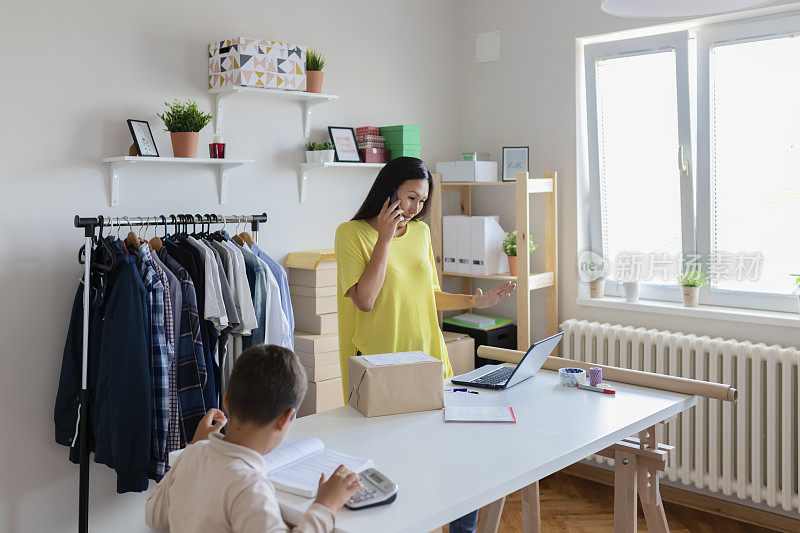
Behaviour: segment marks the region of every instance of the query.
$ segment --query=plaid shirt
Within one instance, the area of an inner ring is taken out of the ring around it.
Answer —
[[[167,266],[181,282],[182,294],[182,302],[181,321],[177,350],[177,387],[180,404],[180,414],[183,431],[184,441],[189,441],[193,438],[196,428],[206,411],[206,407],[204,403],[203,392],[207,377],[204,355],[204,348],[200,331],[200,319],[197,307],[197,298],[193,281],[186,270],[176,261],[168,255],[163,258]]]
[[[179,424],[179,412],[176,371],[177,363],[175,356],[175,324],[171,292],[169,288],[169,279],[158,260],[152,260],[152,265],[161,281],[164,287],[165,325],[165,331],[167,339],[169,368],[168,372],[169,394],[169,412],[167,446],[167,454],[181,448],[181,438]]]
[[[147,292],[150,322],[150,359],[151,381],[151,450],[147,476],[159,482],[165,474],[167,454],[167,441],[169,417],[169,348],[165,328],[165,306],[164,287],[155,270],[150,256],[149,245],[142,243],[137,253],[139,272],[142,277]]]

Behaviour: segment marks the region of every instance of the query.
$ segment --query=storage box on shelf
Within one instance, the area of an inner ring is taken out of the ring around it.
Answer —
[[[390,157],[391,151],[385,148],[373,147],[360,147],[358,150],[364,163],[386,163],[390,160],[391,156]]]
[[[295,351],[304,367],[308,378],[308,392],[298,412],[298,417],[332,409],[343,405],[341,373],[339,361],[336,300],[336,264],[333,250],[314,250],[305,252],[295,252],[288,255],[285,264],[289,272],[290,288],[295,320]]]
[[[391,160],[400,157],[412,157],[421,158],[421,145],[420,126],[410,125],[399,125],[397,126],[388,126],[380,128],[380,134],[385,138],[385,148],[391,151]]]
[[[442,182],[498,182],[498,167],[497,162],[491,161],[470,161],[437,162],[436,167],[436,172],[441,175]]]
[[[302,91],[306,90],[306,74],[305,70],[306,54],[306,46],[284,42],[241,37],[232,39],[214,42],[208,45],[209,59],[209,89],[227,89],[236,86],[242,86]]]
[[[477,327],[460,321],[453,318],[444,319],[442,327],[443,331],[469,335],[474,341],[474,350],[472,354],[474,359],[474,364],[476,367],[494,362],[477,357],[477,348],[483,345],[493,346],[503,348],[516,349],[517,341],[517,327],[512,320],[498,317],[488,317],[494,319],[495,323],[491,326],[484,328]]]

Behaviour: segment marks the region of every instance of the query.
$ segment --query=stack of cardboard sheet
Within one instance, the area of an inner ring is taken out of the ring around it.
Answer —
[[[306,252],[295,252],[288,255],[286,262],[290,285],[289,289],[295,318],[295,331],[294,335],[295,351],[305,368],[309,382],[307,394],[298,411],[299,417],[343,406],[342,385],[338,346],[336,290],[336,264],[333,250],[315,250]]]

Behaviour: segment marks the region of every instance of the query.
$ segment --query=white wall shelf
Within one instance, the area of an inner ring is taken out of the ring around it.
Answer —
[[[317,162],[313,163],[300,163],[299,180],[299,193],[300,203],[304,203],[306,198],[307,186],[307,174],[312,171],[325,168],[335,168],[339,167],[350,168],[356,167],[367,168],[382,168],[386,163],[369,163],[347,162],[326,162],[322,163]]]
[[[109,182],[110,206],[115,207],[119,205],[119,185],[120,173],[123,168],[141,164],[151,165],[160,164],[190,166],[202,165],[216,167],[218,178],[218,187],[219,203],[224,204],[227,200],[228,177],[231,169],[253,163],[253,159],[226,159],[159,157],[125,156],[104,158],[102,162],[107,165]]]
[[[210,93],[215,95],[216,111],[214,115],[214,128],[216,134],[222,134],[223,101],[232,95],[239,94],[247,96],[297,101],[301,102],[303,106],[303,127],[305,139],[310,136],[310,119],[312,108],[322,103],[339,99],[338,95],[283,90],[252,87],[235,86],[231,88],[219,89],[211,89]]]

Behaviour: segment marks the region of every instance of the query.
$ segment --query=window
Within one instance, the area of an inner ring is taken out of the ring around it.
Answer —
[[[608,273],[607,293],[616,294],[615,280],[637,276],[644,281],[643,297],[680,301],[675,275],[687,262],[702,266],[713,280],[703,290],[701,300],[709,304],[788,311],[797,310],[792,273],[800,272],[800,247],[795,236],[800,214],[800,58],[800,16],[704,27],[696,30],[585,46],[591,247],[614,265]],[[626,255],[642,261],[640,275],[631,276],[632,265]],[[670,265],[656,272],[657,257]],[[697,158],[696,178],[691,164],[693,152]],[[696,142],[692,143],[691,124],[696,124]],[[690,77],[689,65],[696,66]]]
[[[595,127],[590,127],[590,138],[596,157],[591,167],[591,189],[596,223],[592,228],[592,248],[614,263],[614,271],[609,273],[611,279],[646,278],[651,285],[673,285],[678,268],[668,259],[679,258],[684,251],[694,253],[693,212],[683,210],[682,195],[691,195],[691,177],[682,191],[682,176],[677,162],[679,152],[690,158],[687,46],[687,33],[679,33],[587,47],[587,92],[591,92],[589,116]],[[659,270],[663,275],[650,276],[652,270]],[[687,239],[683,234],[684,222],[688,228]]]

